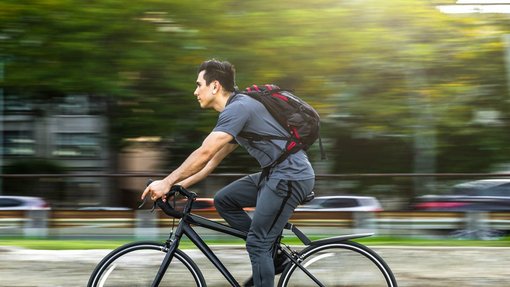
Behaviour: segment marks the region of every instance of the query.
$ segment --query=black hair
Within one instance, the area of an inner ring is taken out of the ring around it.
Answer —
[[[213,81],[217,80],[222,86],[226,90],[230,92],[235,92],[235,69],[233,65],[227,61],[219,61],[215,59],[211,59],[203,62],[199,67],[198,72],[205,71],[204,75],[204,79],[208,85]]]

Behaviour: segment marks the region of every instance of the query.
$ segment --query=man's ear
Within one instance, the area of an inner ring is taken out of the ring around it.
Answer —
[[[214,94],[218,92],[220,87],[219,83],[217,82],[219,81],[214,81],[213,84],[213,92]]]

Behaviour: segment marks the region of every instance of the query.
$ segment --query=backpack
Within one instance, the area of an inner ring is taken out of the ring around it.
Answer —
[[[269,112],[279,124],[289,132],[290,137],[260,135],[255,133],[246,132],[242,132],[238,135],[250,141],[271,140],[285,140],[287,141],[285,150],[278,159],[269,166],[272,167],[280,163],[284,160],[291,154],[298,152],[300,150],[307,150],[318,138],[321,152],[321,159],[325,159],[325,154],[320,136],[320,116],[314,108],[288,90],[282,89],[275,85],[271,84],[267,84],[263,86],[252,85],[241,92],[236,91],[236,94],[243,94],[251,97],[262,103]]]

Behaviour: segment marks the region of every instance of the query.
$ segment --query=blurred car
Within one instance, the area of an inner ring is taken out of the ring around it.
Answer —
[[[455,185],[452,190],[454,195],[463,196],[485,196],[506,197],[510,197],[510,179],[485,179],[483,180],[479,180],[467,182]]]
[[[39,197],[21,196],[0,196],[0,210],[49,210],[50,208],[49,204],[43,199]]]
[[[76,210],[83,210],[100,211],[120,211],[131,210],[130,208],[124,207],[119,207],[101,206],[90,206],[86,207],[81,207]]]
[[[349,212],[358,211],[364,211],[375,212],[382,211],[383,209],[379,201],[375,197],[365,196],[349,196],[324,196],[316,197],[308,203],[301,205],[296,208],[296,211],[322,211],[326,212],[331,211],[345,211]]]
[[[427,211],[489,211],[510,211],[510,179],[483,179],[457,184],[452,187],[450,194],[446,195],[426,195],[417,197],[413,209]]]

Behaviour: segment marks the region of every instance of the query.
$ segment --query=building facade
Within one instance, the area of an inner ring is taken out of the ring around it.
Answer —
[[[4,99],[4,107],[2,121],[2,167],[12,166],[21,161],[41,160],[53,163],[62,167],[68,173],[79,175],[79,177],[66,177],[58,180],[63,184],[55,185],[49,185],[64,190],[50,191],[33,190],[34,194],[25,195],[42,195],[55,206],[61,207],[87,205],[102,205],[109,204],[110,197],[108,193],[110,187],[109,178],[95,176],[87,177],[88,174],[105,174],[110,173],[112,164],[108,144],[108,121],[106,116],[106,103],[99,98],[86,95],[69,95],[44,102],[35,100],[26,100],[19,96],[6,95]],[[12,193],[3,186],[1,194],[8,194]],[[48,185],[41,182],[42,187]],[[44,181],[42,178],[37,180]]]

